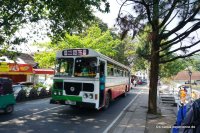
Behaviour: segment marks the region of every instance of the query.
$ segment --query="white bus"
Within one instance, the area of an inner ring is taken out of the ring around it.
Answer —
[[[84,49],[68,49],[57,52],[56,59],[56,71],[53,80],[52,98],[50,101],[51,104],[63,104],[70,105],[73,107],[85,106],[89,106],[95,108],[95,109],[108,108],[110,101],[121,95],[126,96],[126,94],[129,90],[130,86],[130,69],[124,65],[106,56],[91,49],[87,49],[83,48]],[[101,76],[99,75],[104,75],[103,78],[105,82],[100,81]],[[101,85],[101,90],[100,88]]]

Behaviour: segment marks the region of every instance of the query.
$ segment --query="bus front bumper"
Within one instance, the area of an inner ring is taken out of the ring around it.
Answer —
[[[73,105],[81,107],[95,108],[96,103],[95,105],[95,103],[90,103],[75,101],[71,101],[57,100],[51,99],[50,102],[50,104],[55,104],[68,105]]]

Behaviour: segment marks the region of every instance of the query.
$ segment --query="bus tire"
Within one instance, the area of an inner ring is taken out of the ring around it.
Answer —
[[[127,91],[126,91],[121,95],[124,97],[128,96],[127,95]]]
[[[124,92],[122,95],[124,97],[128,96],[127,95],[127,91],[128,93],[127,88],[126,86]]]
[[[103,109],[105,110],[109,108],[111,97],[110,98],[110,93],[108,91],[105,96],[105,103]]]
[[[12,105],[8,105],[5,109],[5,113],[8,114],[12,113],[14,110],[14,106]]]

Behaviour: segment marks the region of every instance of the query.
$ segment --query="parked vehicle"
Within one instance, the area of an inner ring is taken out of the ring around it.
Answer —
[[[8,78],[0,78],[0,112],[8,113],[12,113],[14,109],[14,104],[16,103],[15,100],[13,93],[12,86],[12,80]]]
[[[142,80],[138,80],[137,83],[137,85],[142,85],[143,84]]]
[[[17,101],[21,101],[26,99],[27,95],[27,90],[25,88],[27,87],[23,85],[13,85],[14,96]]]
[[[37,91],[32,90],[33,88],[33,83],[31,82],[19,82],[15,85],[13,85],[14,95],[17,101],[22,101],[26,99],[27,98],[31,98],[35,97],[34,98],[38,96],[36,96],[37,92]]]

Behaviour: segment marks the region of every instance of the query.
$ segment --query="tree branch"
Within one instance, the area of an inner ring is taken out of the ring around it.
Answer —
[[[193,44],[188,46],[180,47],[174,50],[168,52],[163,55],[160,56],[160,58],[161,58],[173,53],[183,49],[187,49],[192,47],[200,43],[200,40],[198,41]]]
[[[159,28],[162,28],[168,20],[170,17],[172,13],[176,7],[176,6],[179,1],[180,0],[174,0],[170,9],[168,13],[165,17],[161,24],[160,24]]]
[[[169,22],[165,25],[164,26],[162,29],[163,29],[160,33],[161,35],[161,37],[164,32],[167,26],[172,22],[174,18],[178,15],[179,11],[176,12],[176,13]]]
[[[142,0],[144,7],[146,8],[148,20],[151,25],[153,25],[151,17],[151,13],[149,7],[149,5],[145,3],[145,0]]]
[[[197,14],[198,14],[200,10],[200,6],[198,6],[198,7],[193,13],[187,20],[182,20],[179,24],[179,25],[174,28],[169,32],[163,35],[162,38],[165,39],[167,38],[172,34],[182,29],[187,23],[192,21]]]
[[[184,55],[177,56],[173,58],[167,60],[163,60],[158,63],[162,64],[173,61],[177,59],[188,57],[189,57],[198,52],[200,52],[200,49],[196,50],[188,54]]]
[[[187,32],[184,32],[176,37],[168,41],[163,43],[162,46],[168,45],[166,47],[161,49],[160,52],[165,50],[169,48],[175,44],[181,41],[187,37],[188,37],[188,35],[200,28],[200,22],[197,23],[193,26],[192,26],[185,31]]]

